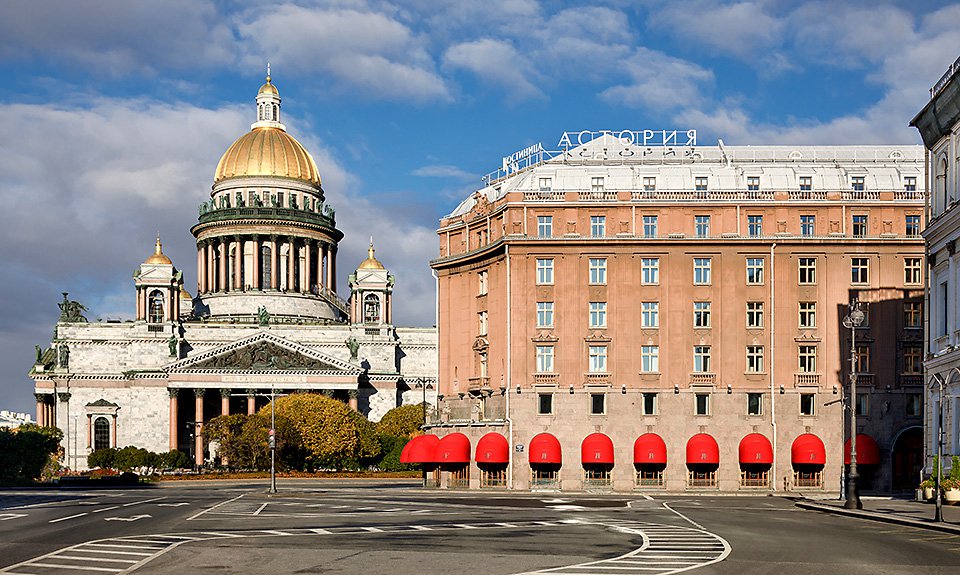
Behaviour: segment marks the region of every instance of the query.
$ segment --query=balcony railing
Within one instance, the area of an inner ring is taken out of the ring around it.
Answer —
[[[716,373],[708,373],[696,372],[690,374],[690,380],[691,384],[696,385],[714,385],[716,382]]]
[[[923,385],[923,376],[920,374],[902,374],[900,377],[900,382],[901,386],[919,386]]]
[[[580,191],[578,195],[579,201],[590,201],[594,202],[601,201],[617,201],[617,191],[599,190],[596,191],[592,190],[590,191]]]
[[[795,386],[816,386],[820,385],[820,379],[821,375],[814,373],[795,373]]]
[[[605,373],[585,373],[584,378],[586,385],[606,385],[610,383],[611,374]]]
[[[565,196],[563,191],[548,190],[537,190],[533,191],[524,191],[524,201],[541,202],[560,202],[564,200]]]
[[[795,487],[800,488],[823,488],[822,471],[812,472],[807,472],[795,471],[793,482]]]
[[[559,380],[559,374],[555,373],[533,373],[533,380],[535,385],[554,385],[558,384]]]
[[[875,190],[845,190],[841,192],[841,199],[847,201],[880,200],[880,192]]]
[[[688,487],[700,488],[705,487],[717,487],[716,471],[704,472],[692,471],[688,471]]]
[[[924,192],[919,190],[903,190],[899,191],[894,191],[894,200],[924,200]]]
[[[875,375],[870,373],[859,373],[857,376],[857,384],[860,386],[873,386],[875,379]]]
[[[769,471],[755,472],[750,472],[741,470],[740,475],[740,486],[745,487],[764,488],[769,487]]]
[[[664,487],[665,485],[664,471],[645,471],[641,470],[636,472],[635,479],[635,486],[641,488]]]

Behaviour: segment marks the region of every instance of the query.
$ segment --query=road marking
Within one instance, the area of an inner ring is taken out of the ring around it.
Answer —
[[[105,572],[111,572],[116,573],[124,570],[123,569],[117,568],[111,568],[87,566],[56,564],[42,563],[38,562],[31,565],[35,566],[53,568],[79,570]]]
[[[141,501],[137,501],[128,503],[122,505],[123,507],[127,507],[135,505],[147,503],[164,499],[166,499],[166,495],[161,497],[158,497]]]
[[[56,556],[59,559],[66,559],[88,561],[94,561],[111,562],[133,564],[138,562],[137,560],[93,557],[75,556],[60,554]]]
[[[125,517],[108,517],[103,520],[107,521],[119,521],[130,522],[138,520],[144,518],[151,518],[152,516],[148,514],[140,514],[142,515],[137,515],[129,517],[123,518]]]
[[[698,529],[702,530],[704,529],[702,526],[686,516],[670,507],[665,501],[662,506],[666,509],[677,515]]]
[[[92,549],[87,549],[78,548],[70,550],[72,552],[95,553],[104,553],[135,556],[149,556],[153,554],[151,553],[124,551],[120,551],[108,549],[102,549],[98,548]],[[91,543],[90,545],[96,545]]]
[[[48,521],[48,523],[55,523],[72,519],[84,516],[88,514],[89,513],[84,512],[79,514],[69,516]]]
[[[187,521],[193,520],[212,510],[216,509],[221,506],[226,504],[237,500],[243,497],[244,493],[234,498],[226,500],[211,507],[201,511],[187,519]]]
[[[29,514],[9,513],[0,514],[0,521],[5,521],[21,517],[25,517]]]
[[[547,508],[559,511],[580,511],[588,509],[582,506],[576,505],[566,504],[564,505],[552,505]]]
[[[156,505],[159,507],[177,507],[186,505],[190,505],[190,503],[186,502],[179,502],[177,503],[161,503]]]
[[[151,547],[140,545],[124,545],[105,543],[93,542],[86,545],[101,547],[108,547],[128,549],[156,549],[156,547]],[[129,540],[117,539],[113,539],[113,541],[127,541]]]
[[[252,514],[255,515],[259,515],[263,509],[267,507],[268,503],[264,503]]]
[[[93,510],[92,513],[98,513],[115,509],[121,507],[118,505],[115,506],[107,507],[99,509]]]

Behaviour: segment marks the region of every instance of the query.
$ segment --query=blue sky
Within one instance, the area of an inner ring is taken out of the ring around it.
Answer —
[[[89,306],[91,319],[129,317],[133,307],[132,270],[151,252],[154,233],[161,232],[167,253],[185,272],[189,291],[195,292],[195,249],[189,229],[209,191],[218,157],[254,120],[253,100],[268,60],[283,100],[284,123],[315,156],[345,239],[341,245],[339,285],[346,286],[345,274],[363,259],[367,238],[373,233],[381,260],[397,275],[395,320],[403,325],[432,325],[434,293],[427,261],[436,254],[435,224],[510,153],[540,141],[550,150],[564,130],[697,128],[700,144],[813,144],[920,143],[908,122],[927,100],[928,90],[960,52],[960,4],[944,2],[832,2],[610,1],[585,4],[529,0],[363,1],[281,3],[186,0],[0,2],[0,104],[4,109],[0,145],[0,331],[0,408],[32,410],[32,387],[27,376],[35,344],[49,345],[61,290]]]

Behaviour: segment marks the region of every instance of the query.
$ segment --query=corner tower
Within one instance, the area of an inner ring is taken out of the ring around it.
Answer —
[[[378,329],[393,323],[392,312],[392,295],[394,283],[394,278],[376,258],[372,237],[368,252],[368,258],[359,265],[355,273],[349,276],[349,280],[351,292],[350,301],[350,315],[352,324]]]
[[[259,89],[256,100],[256,119],[249,132],[234,142],[223,155],[217,166],[210,200],[199,206],[199,222],[191,230],[197,240],[198,300],[197,313],[214,317],[254,316],[262,306],[273,316],[305,317],[340,322],[347,321],[348,306],[336,293],[336,258],[338,243],[344,235],[336,228],[334,209],[325,203],[320,174],[311,155],[286,129],[280,121],[280,94],[268,73],[265,83]]]

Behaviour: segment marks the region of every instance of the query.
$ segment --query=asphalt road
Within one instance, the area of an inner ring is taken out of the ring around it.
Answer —
[[[699,573],[735,574],[772,573],[866,573],[874,574],[954,573],[960,565],[960,537],[797,509],[790,500],[771,497],[666,497],[423,491],[410,482],[285,480],[276,495],[266,494],[266,482],[200,482],[166,483],[147,489],[90,491],[0,491],[0,572],[40,575],[56,573],[114,573],[163,574],[190,571],[226,573],[422,574],[445,573],[666,574],[694,569]]]

